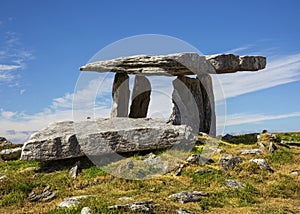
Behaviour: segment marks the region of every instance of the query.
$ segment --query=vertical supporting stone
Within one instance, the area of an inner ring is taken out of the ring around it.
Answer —
[[[203,98],[203,105],[204,103],[203,110],[204,108],[203,132],[207,133],[212,136],[216,136],[216,122],[215,105],[213,88],[211,76],[209,74],[206,74],[202,75],[198,75],[197,79],[199,79],[201,83],[201,87]]]
[[[191,78],[183,76],[179,77],[173,81],[173,86],[174,88],[172,96],[173,104],[173,109],[172,113],[170,117],[170,121],[175,125],[185,124],[191,126],[193,130],[207,133],[215,137],[216,132],[215,128],[216,124],[215,119],[214,98],[211,79],[209,75],[203,75],[196,78]]]
[[[146,77],[142,76],[138,76],[136,75],[135,77],[134,86],[132,94],[132,104],[131,102],[129,117],[132,118],[143,118],[147,117],[148,108],[150,100],[151,90],[151,85],[149,81]]]
[[[110,117],[127,117],[128,115],[128,109],[130,93],[129,86],[129,76],[125,73],[116,73],[114,79],[112,92],[113,102],[111,113]]]
[[[173,82],[173,87],[174,89],[172,95],[173,107],[173,111],[170,119],[172,120],[173,125],[177,125],[184,124],[191,126],[194,131],[203,130],[203,123],[201,123],[204,117],[203,104],[200,81],[198,79],[186,77],[185,76],[181,76],[176,78]]]

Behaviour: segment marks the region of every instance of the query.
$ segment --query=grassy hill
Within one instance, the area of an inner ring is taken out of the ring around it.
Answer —
[[[31,161],[8,161],[0,163],[0,213],[47,213],[51,214],[62,213],[80,213],[82,208],[87,206],[91,208],[93,213],[122,213],[115,210],[108,209],[108,207],[117,204],[124,204],[139,201],[154,201],[154,213],[175,213],[180,208],[198,213],[300,213],[300,175],[294,175],[290,173],[296,170],[300,173],[300,147],[296,145],[287,146],[278,144],[278,150],[269,154],[267,146],[261,155],[241,155],[240,152],[245,149],[259,148],[258,143],[251,141],[248,135],[237,136],[235,143],[230,143],[215,139],[201,139],[199,141],[212,140],[218,141],[218,148],[225,150],[221,153],[214,153],[209,163],[203,165],[195,164],[186,164],[180,175],[176,176],[173,172],[146,180],[127,180],[113,177],[100,169],[85,158],[80,158],[82,170],[74,180],[68,176],[68,171],[77,160],[59,161],[48,163],[42,163]],[[203,191],[208,193],[209,197],[203,197],[200,201],[182,204],[167,197],[182,191]],[[219,159],[223,153],[237,155],[245,159],[244,163],[238,164],[233,170],[222,170],[219,165]],[[41,192],[46,186],[50,186],[51,190],[56,193],[56,197],[49,202],[31,202],[27,199],[30,192]],[[81,200],[80,204],[67,209],[58,208],[58,205],[64,198],[78,195],[93,195],[93,197]],[[253,158],[264,158],[275,172],[273,173],[261,169],[255,164],[248,161]],[[283,142],[300,142],[300,133],[278,133]],[[243,187],[239,189],[231,188],[226,186],[226,179],[233,179],[243,183]],[[191,154],[201,154],[205,146],[200,143],[191,151]],[[121,197],[131,197],[131,201],[120,201]]]

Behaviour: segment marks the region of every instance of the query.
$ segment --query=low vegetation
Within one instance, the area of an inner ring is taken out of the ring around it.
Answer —
[[[117,211],[107,208],[116,204],[124,204],[137,201],[153,201],[155,205],[154,209],[155,213],[175,213],[180,207],[197,213],[300,213],[300,175],[294,175],[290,173],[296,170],[300,171],[300,147],[293,146],[289,148],[279,145],[277,150],[273,153],[269,153],[267,146],[261,155],[240,155],[241,150],[259,148],[252,135],[239,137],[227,142],[216,140],[223,152],[227,154],[239,155],[246,160],[231,170],[225,171],[220,169],[218,161],[222,153],[215,153],[210,156],[212,160],[205,164],[186,164],[180,175],[175,176],[173,172],[145,180],[128,180],[114,177],[100,169],[85,158],[80,159],[82,169],[77,178],[71,179],[68,175],[68,171],[77,160],[60,161],[48,163],[42,163],[31,161],[8,161],[0,163],[0,209],[0,213],[26,213],[71,214],[80,213],[82,208],[87,206],[91,208],[94,213],[121,213]],[[195,191],[205,191],[210,195],[197,202],[182,204],[168,198],[169,195],[183,191]],[[29,202],[27,198],[30,191],[41,192],[48,184],[56,194],[55,199],[49,202]],[[93,195],[93,197],[81,200],[80,204],[67,209],[59,208],[58,205],[64,198],[78,195]],[[264,158],[275,172],[273,173],[260,169],[256,164],[249,162],[251,158]],[[280,133],[280,138],[289,141],[300,141],[300,133]],[[226,179],[233,179],[243,183],[243,187],[239,189],[226,187]],[[198,144],[190,153],[202,155],[205,150],[205,145]],[[132,201],[120,201],[121,197],[131,197]],[[133,159],[138,159],[137,154]]]

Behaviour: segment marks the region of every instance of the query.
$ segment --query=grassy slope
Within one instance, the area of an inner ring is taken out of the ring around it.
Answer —
[[[175,213],[178,208],[185,208],[198,213],[295,213],[300,212],[300,176],[289,175],[291,170],[300,170],[300,147],[289,149],[279,146],[279,150],[271,155],[266,150],[263,155],[258,156],[252,155],[243,156],[246,160],[256,157],[266,159],[275,172],[271,174],[246,161],[231,171],[226,171],[219,170],[218,160],[220,155],[216,154],[212,157],[215,163],[200,166],[190,165],[185,168],[180,176],[169,174],[148,180],[137,181],[114,178],[86,161],[84,161],[83,169],[79,176],[75,179],[68,178],[68,169],[76,160],[54,164],[60,169],[52,172],[46,172],[47,166],[36,162],[12,161],[0,163],[0,176],[5,175],[5,180],[0,183],[0,213],[80,213],[81,207],[88,206],[96,213],[117,213],[106,209],[110,205],[126,203],[119,200],[120,197],[132,197],[134,201],[153,200],[157,205],[154,210],[158,213]],[[183,204],[168,199],[169,195],[184,190],[192,190],[209,192],[210,196],[201,200],[200,202]],[[40,191],[49,184],[58,196],[49,203],[36,202],[32,203],[26,200],[28,194],[33,190]],[[57,209],[58,204],[66,197],[74,196],[76,195],[95,195],[97,196],[82,201],[80,205],[69,209]],[[249,145],[245,144],[230,144],[222,143],[218,146],[230,154],[239,154],[242,149],[259,148],[256,144]],[[245,184],[244,188],[237,190],[226,187],[224,179],[234,179]],[[200,169],[211,169],[211,172],[199,173],[194,172]],[[200,152],[202,148],[198,147],[192,153]],[[63,164],[67,167],[58,167]]]

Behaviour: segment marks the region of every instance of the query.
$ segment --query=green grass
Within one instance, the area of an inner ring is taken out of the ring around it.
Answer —
[[[108,207],[117,204],[124,204],[137,201],[155,201],[154,211],[158,213],[176,213],[176,209],[183,208],[198,213],[204,212],[211,213],[295,213],[300,212],[300,210],[296,207],[300,200],[300,176],[293,176],[288,173],[293,170],[299,169],[300,155],[300,148],[296,147],[289,149],[279,146],[277,150],[271,154],[266,150],[261,156],[252,155],[244,156],[245,161],[230,171],[224,171],[219,168],[218,160],[221,154],[215,154],[211,157],[215,162],[199,166],[195,164],[187,164],[180,176],[175,176],[171,173],[146,180],[129,180],[113,177],[87,160],[81,159],[82,170],[76,179],[68,178],[68,170],[77,160],[73,160],[44,163],[40,163],[32,161],[10,161],[0,163],[0,176],[5,175],[6,177],[0,184],[0,213],[24,213],[29,212],[33,213],[64,214],[71,214],[80,213],[81,209],[86,206],[90,207],[94,213],[121,213],[115,210],[108,209]],[[193,203],[181,204],[168,198],[168,196],[181,191],[203,191],[209,193],[209,197],[203,197],[201,201]],[[45,203],[39,202],[32,203],[27,200],[27,196],[33,190],[40,193],[48,184],[56,192],[56,197],[53,201]],[[249,143],[247,135],[245,144],[232,144],[212,139],[212,143],[216,143],[229,154],[239,155],[241,150],[258,147],[256,144]],[[66,209],[56,207],[65,198],[77,195],[96,195],[94,197],[83,199],[79,205]],[[260,169],[257,165],[249,162],[250,158],[264,158],[275,171],[273,174]],[[243,183],[243,189],[233,189],[226,186],[225,179],[233,179]],[[190,153],[202,155],[206,145],[198,145]],[[133,197],[132,201],[125,202],[118,199],[122,197]],[[182,155],[177,151],[172,151],[168,157],[174,155]],[[132,159],[141,160],[140,155],[135,155]],[[156,155],[164,156],[164,152],[160,151]],[[176,164],[178,159],[170,159]],[[49,166],[54,169],[49,171]]]

